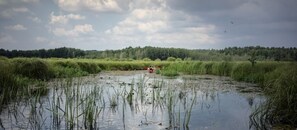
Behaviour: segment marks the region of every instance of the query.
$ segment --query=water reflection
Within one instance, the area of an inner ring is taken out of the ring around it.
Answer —
[[[123,75],[107,73],[96,76],[80,78],[69,80],[60,79],[49,83],[50,90],[48,95],[44,96],[31,97],[29,100],[25,100],[10,104],[1,114],[1,127],[8,129],[249,129],[249,116],[252,110],[262,99],[258,94],[252,93],[238,93],[238,86],[244,88],[253,87],[253,85],[235,82],[226,77],[204,76],[183,76],[176,79],[168,79],[156,75],[139,72],[128,73],[128,72]]]

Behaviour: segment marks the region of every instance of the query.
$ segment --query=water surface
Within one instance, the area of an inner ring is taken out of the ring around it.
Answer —
[[[18,102],[12,103],[1,112],[1,127],[7,129],[111,129],[145,129],[149,130],[156,129],[202,129],[219,130],[242,129],[240,130],[250,129],[250,125],[249,116],[256,106],[263,102],[263,98],[259,89],[253,84],[243,83],[234,81],[226,77],[210,76],[206,75],[202,76],[189,76],[185,75],[173,78],[168,78],[142,71],[117,71],[115,72],[104,72],[97,75],[79,78],[70,79],[59,79],[49,82],[48,86],[49,90],[48,94],[34,97]]]

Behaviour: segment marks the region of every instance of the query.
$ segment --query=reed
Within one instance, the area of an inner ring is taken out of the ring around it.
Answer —
[[[186,110],[184,118],[184,126],[188,129],[189,128],[189,124],[191,116],[191,114],[194,104],[195,103],[197,99],[197,95],[196,91],[193,91],[192,96],[195,96],[193,97],[192,97],[192,101],[190,107]]]
[[[261,106],[260,106],[256,112],[253,116],[258,117],[254,115],[260,114],[257,116],[262,118],[259,118],[265,122],[265,123],[273,125],[277,125],[281,124],[290,125],[294,127],[297,127],[297,112],[296,114],[297,102],[296,98],[297,96],[297,67],[296,63],[292,63],[282,67],[278,68],[271,72],[266,74],[265,77],[264,86],[265,92],[268,96],[267,102]]]
[[[177,76],[179,75],[178,70],[178,64],[174,63],[171,64],[163,69],[161,73],[161,75],[172,77]]]

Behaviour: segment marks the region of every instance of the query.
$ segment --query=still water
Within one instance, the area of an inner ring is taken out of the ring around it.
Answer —
[[[255,108],[265,100],[258,88],[253,84],[238,82],[234,81],[227,77],[223,77],[204,75],[193,75],[195,76],[184,75],[173,78],[169,78],[154,74],[150,74],[144,71],[112,71],[86,77],[69,79],[57,79],[48,83],[48,93],[33,97],[12,103],[1,112],[0,118],[1,120],[0,129],[111,129],[123,129],[132,130],[145,129],[149,130],[162,129],[177,129],[222,130],[239,129],[244,130],[251,129],[249,116]]]

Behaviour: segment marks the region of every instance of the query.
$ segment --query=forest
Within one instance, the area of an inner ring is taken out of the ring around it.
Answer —
[[[10,58],[17,57],[30,57],[49,58],[53,57],[60,58],[80,58],[99,59],[122,60],[166,60],[170,57],[183,60],[189,60],[212,61],[245,61],[252,57],[260,61],[297,61],[297,47],[284,48],[286,47],[264,47],[258,46],[236,47],[230,47],[222,49],[193,49],[171,48],[166,48],[146,46],[147,47],[128,47],[123,49],[117,50],[105,50],[101,51],[95,50],[85,50],[70,48],[65,47],[52,49],[26,50],[10,50],[0,49],[0,55]]]

